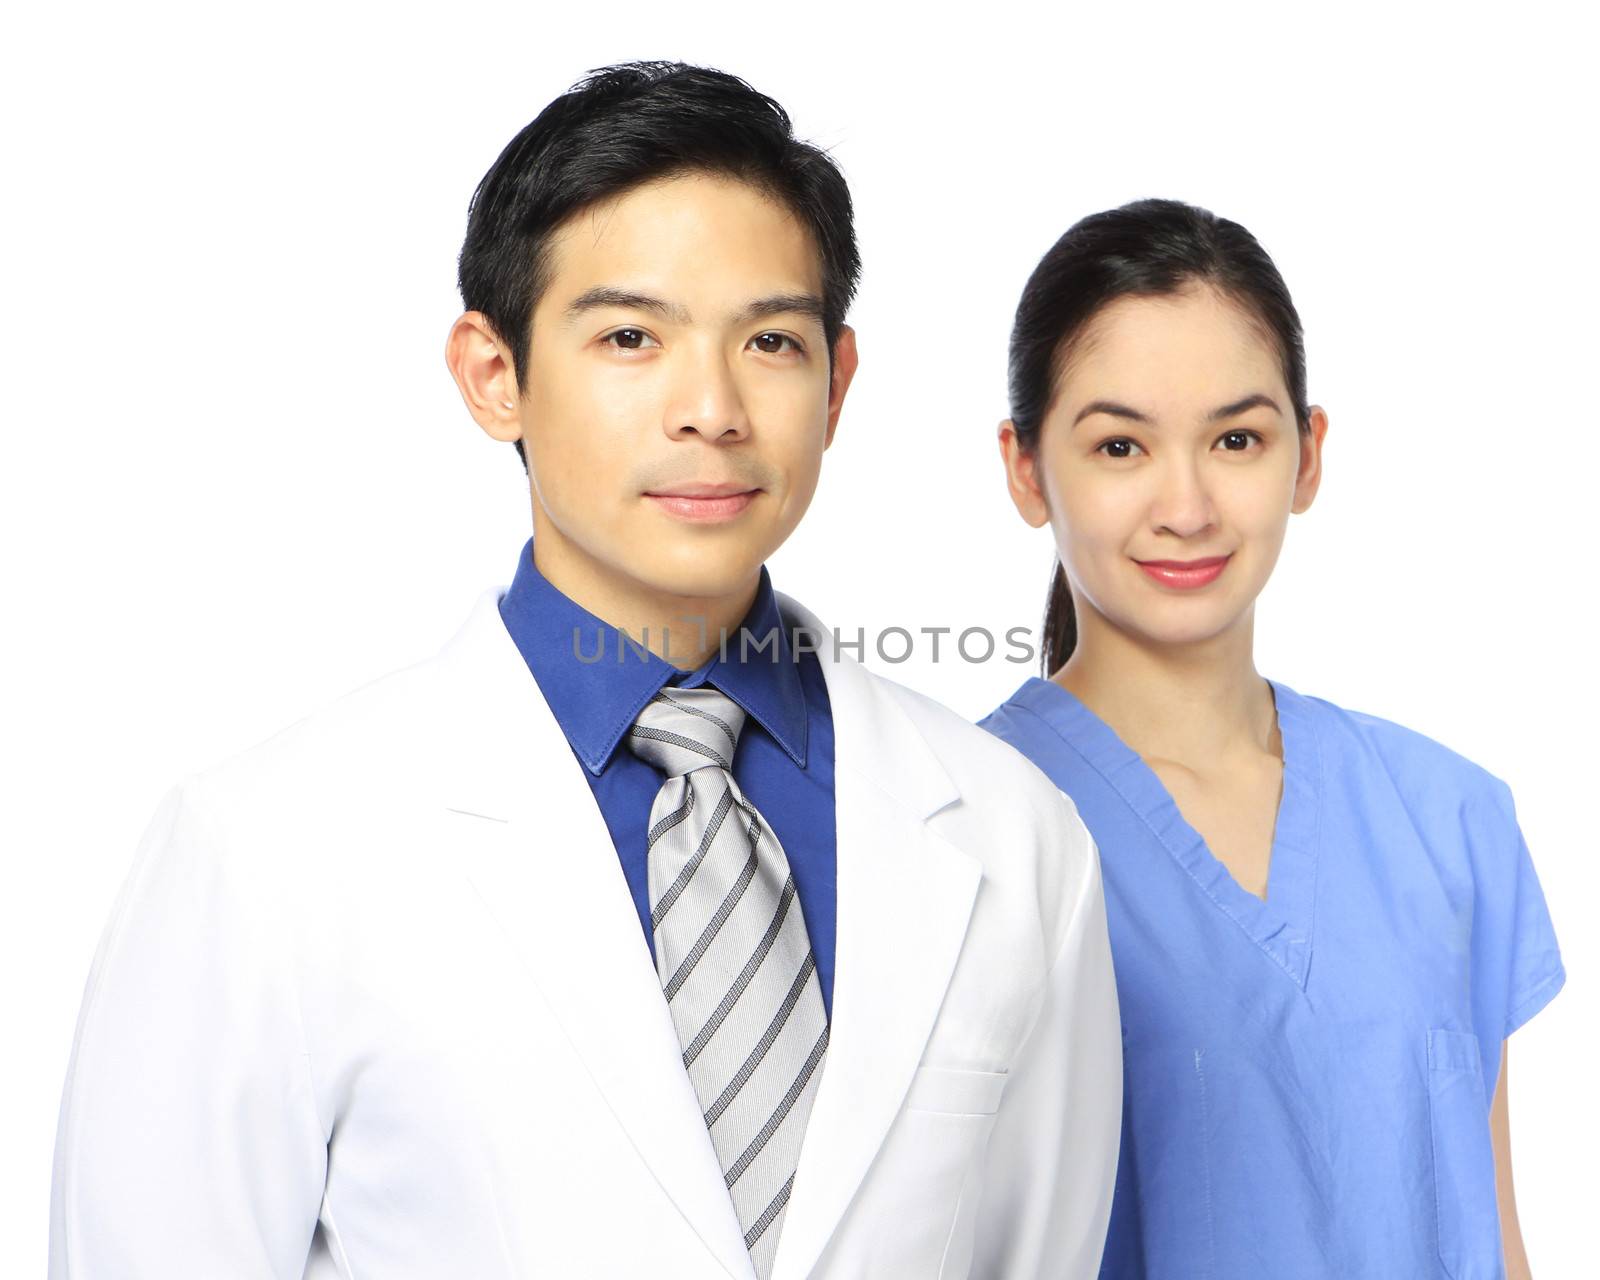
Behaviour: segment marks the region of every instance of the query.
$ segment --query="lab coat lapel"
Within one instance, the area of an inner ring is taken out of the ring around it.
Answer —
[[[753,1280],[753,1270],[692,1085],[681,1064],[681,1049],[608,829],[573,753],[498,613],[499,587],[481,595],[468,622],[442,654],[449,697],[445,807],[460,815],[456,856],[486,906],[526,964],[528,972],[622,1127],[662,1187],[730,1276]]]
[[[830,1039],[776,1255],[774,1280],[800,1280],[815,1267],[898,1113],[934,1024],[966,934],[981,873],[980,863],[933,832],[925,819],[959,797],[958,790],[916,726],[885,687],[821,639],[819,656],[827,685],[835,731],[835,802],[838,856],[835,978]],[[813,615],[780,593],[780,605],[788,624],[804,626],[820,638],[831,635]]]

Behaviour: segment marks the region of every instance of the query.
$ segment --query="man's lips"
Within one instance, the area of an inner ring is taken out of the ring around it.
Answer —
[[[720,497],[755,491],[755,487],[743,482],[730,481],[726,482],[685,482],[668,486],[646,492],[647,496],[670,497]]]
[[[713,522],[731,519],[744,511],[762,490],[735,482],[682,484],[647,492],[643,495],[671,516],[691,521]]]
[[[1215,580],[1222,572],[1231,558],[1231,554],[1184,561],[1174,560],[1135,560],[1140,568],[1150,577],[1162,585],[1183,589],[1192,589],[1204,586]]]

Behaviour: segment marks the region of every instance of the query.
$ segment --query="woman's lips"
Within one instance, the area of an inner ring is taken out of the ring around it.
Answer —
[[[760,490],[749,489],[735,492],[717,492],[713,490],[701,493],[660,493],[648,492],[644,495],[669,515],[692,522],[711,523],[733,519],[748,507]]]
[[[1135,561],[1150,578],[1163,585],[1181,589],[1193,589],[1205,586],[1216,579],[1222,573],[1232,554],[1186,561],[1166,560]]]

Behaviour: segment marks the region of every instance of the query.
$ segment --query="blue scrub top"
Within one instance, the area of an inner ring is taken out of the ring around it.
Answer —
[[[1195,1280],[1503,1277],[1489,1116],[1503,1040],[1554,996],[1565,977],[1548,911],[1504,783],[1425,736],[1272,683],[1285,763],[1265,902],[1241,888],[1188,824],[1152,770],[1071,692],[1036,676],[981,723],[1029,757],[1073,800],[1099,848],[1123,1029],[1125,1083],[1122,1146],[1102,1276]]]

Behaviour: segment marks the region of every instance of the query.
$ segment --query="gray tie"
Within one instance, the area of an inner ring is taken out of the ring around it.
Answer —
[[[770,1273],[829,1036],[812,952],[787,859],[774,834],[740,790],[729,769],[746,713],[731,698],[708,686],[684,690],[668,686],[639,712],[628,739],[632,751],[666,775],[653,805],[648,836],[648,885],[656,964],[693,1084],[758,1277]]]

